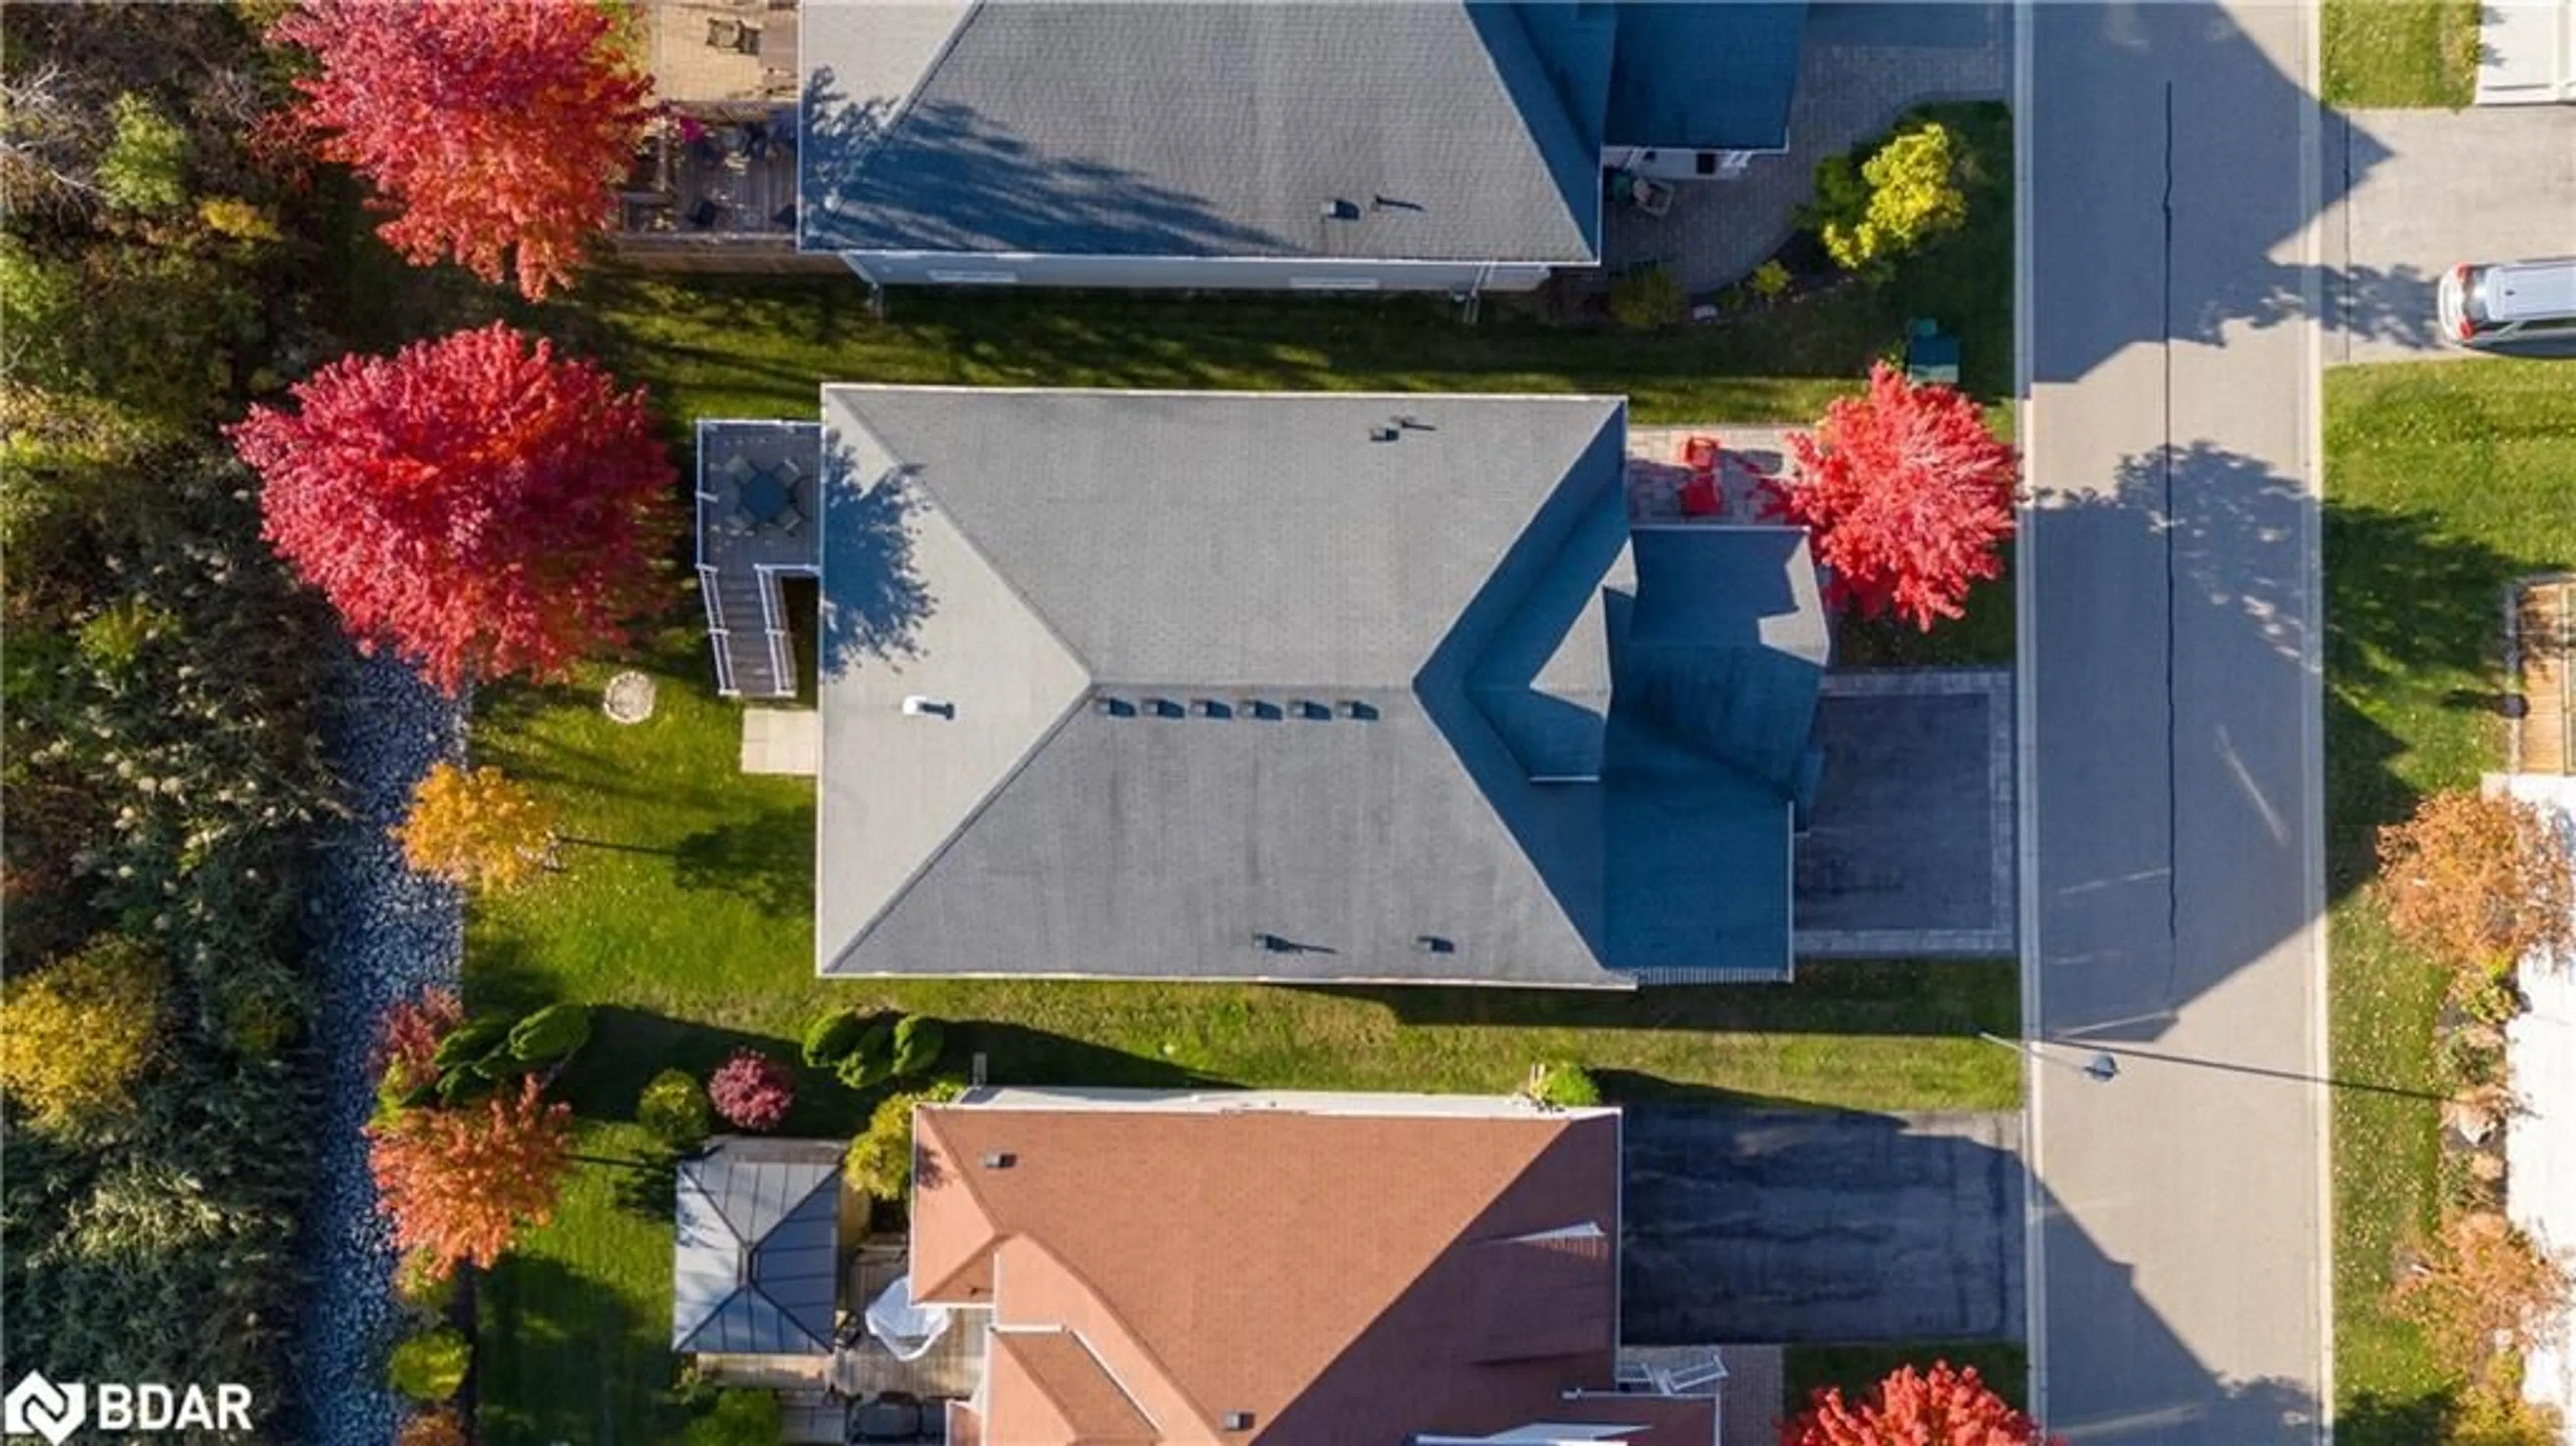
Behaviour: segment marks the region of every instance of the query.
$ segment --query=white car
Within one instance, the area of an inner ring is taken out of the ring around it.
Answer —
[[[2459,264],[2444,276],[2437,291],[2437,305],[2443,339],[2454,346],[2480,350],[2576,356],[2576,257],[2481,265]]]

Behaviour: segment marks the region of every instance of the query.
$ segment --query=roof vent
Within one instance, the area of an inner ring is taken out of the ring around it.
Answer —
[[[1322,204],[1320,213],[1326,221],[1358,221],[1363,213],[1357,204],[1349,200],[1336,198]]]
[[[1190,705],[1190,712],[1201,718],[1222,719],[1230,717],[1233,711],[1230,705],[1220,700],[1206,698],[1194,699]]]
[[[1159,698],[1150,698],[1143,701],[1143,709],[1153,716],[1163,718],[1179,718],[1185,715],[1181,704],[1171,699]]]
[[[982,1165],[988,1169],[998,1170],[1010,1168],[1015,1162],[1015,1156],[1009,1152],[997,1152],[984,1153],[981,1160]]]
[[[1278,705],[1270,701],[1259,699],[1242,699],[1235,706],[1239,716],[1250,719],[1267,721],[1280,719],[1282,712]]]
[[[904,716],[911,717],[933,716],[953,720],[956,711],[954,703],[925,695],[906,695],[901,704],[901,711]]]
[[[1414,946],[1418,951],[1426,954],[1443,955],[1454,953],[1456,949],[1454,942],[1446,937],[1428,934],[1414,936]]]
[[[1332,710],[1325,704],[1312,700],[1292,700],[1290,707],[1297,717],[1309,720],[1328,720],[1332,715]]]
[[[1231,1432],[1249,1431],[1254,1423],[1254,1414],[1248,1411],[1235,1410],[1224,1413],[1222,1420],[1224,1430]]]
[[[1134,706],[1125,700],[1106,696],[1095,698],[1092,711],[1100,716],[1117,717],[1133,716],[1135,710]]]
[[[1359,700],[1345,700],[1340,705],[1339,710],[1342,716],[1348,719],[1359,721],[1375,721],[1380,715],[1379,710],[1372,704]]]

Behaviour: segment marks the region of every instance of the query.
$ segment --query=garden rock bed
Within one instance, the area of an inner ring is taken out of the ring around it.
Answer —
[[[458,985],[462,948],[462,915],[455,891],[411,873],[387,831],[404,813],[411,786],[436,760],[462,755],[463,707],[422,683],[405,665],[381,655],[350,660],[342,672],[344,695],[325,741],[344,787],[349,816],[326,841],[306,908],[317,939],[312,961],[321,1002],[314,1025],[324,1090],[314,1162],[315,1184],[302,1243],[309,1293],[302,1321],[303,1439],[321,1446],[384,1446],[393,1439],[402,1410],[383,1382],[380,1356],[399,1324],[391,1283],[396,1259],[389,1226],[378,1214],[362,1130],[375,1104],[368,1059],[382,1011],[426,987]]]

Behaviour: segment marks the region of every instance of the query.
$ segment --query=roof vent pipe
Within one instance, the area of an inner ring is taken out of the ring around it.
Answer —
[[[901,704],[902,715],[909,717],[935,716],[953,721],[956,712],[954,703],[926,695],[906,695]]]

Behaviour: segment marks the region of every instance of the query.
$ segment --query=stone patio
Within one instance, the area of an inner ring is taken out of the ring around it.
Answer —
[[[1674,272],[1693,297],[1713,293],[1744,278],[1793,234],[1795,210],[1810,199],[1816,161],[1884,133],[1905,110],[1929,102],[2004,98],[2009,94],[2011,10],[1998,4],[1871,3],[1819,5],[1811,8],[1785,153],[1754,157],[1740,180],[1681,182],[1670,215],[1657,219],[1623,206],[1605,212],[1602,267],[1589,278],[1601,288],[1625,268],[1658,262]]]
[[[813,777],[817,774],[819,751],[819,714],[811,709],[748,707],[744,709],[740,767],[742,773]]]
[[[1700,522],[1742,525],[1762,522],[1763,481],[1784,475],[1787,464],[1786,438],[1799,429],[1759,426],[1698,425],[1694,426],[1632,427],[1629,432],[1627,478],[1630,519],[1640,523]],[[1691,437],[1714,437],[1720,444],[1719,511],[1699,518],[1685,516],[1680,491],[1692,476],[1682,459],[1684,446]]]

